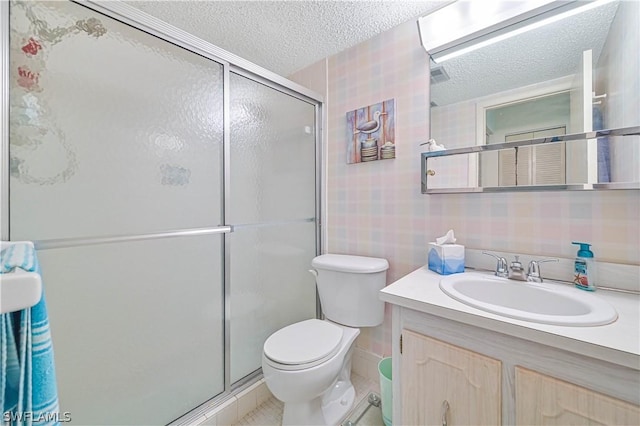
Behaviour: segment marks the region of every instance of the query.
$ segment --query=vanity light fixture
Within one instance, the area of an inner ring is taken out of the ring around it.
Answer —
[[[568,7],[568,9],[555,15],[553,9],[550,14],[548,10],[538,14],[525,18],[519,22],[509,21],[505,21],[506,24],[500,28],[493,28],[489,25],[478,31],[476,31],[477,37],[472,34],[465,37],[461,38],[461,43],[454,45],[447,43],[440,49],[428,47],[424,43],[423,26],[427,23],[423,20],[430,15],[419,19],[418,24],[421,36],[423,39],[423,46],[434,62],[439,64],[472,51],[491,45],[498,42],[543,26],[598,7],[615,0],[596,0],[587,2],[581,1],[576,1],[560,7]],[[447,44],[452,46],[446,47]]]

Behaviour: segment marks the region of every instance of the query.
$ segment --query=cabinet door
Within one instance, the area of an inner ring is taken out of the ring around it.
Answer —
[[[516,419],[518,425],[531,425],[535,424],[554,425],[636,425],[640,424],[640,407],[590,390],[585,388],[528,370],[521,367],[516,367]]]
[[[402,415],[403,425],[424,425],[445,424],[445,415],[447,425],[496,425],[501,423],[501,362],[497,360],[403,329],[403,347],[401,365]]]

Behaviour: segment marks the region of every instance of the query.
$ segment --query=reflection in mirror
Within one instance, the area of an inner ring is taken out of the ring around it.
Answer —
[[[471,163],[475,163],[477,156],[482,157],[488,154],[495,154],[495,151],[490,153],[468,154],[440,157],[429,158],[427,163],[426,178],[426,183],[429,190],[444,190],[456,192],[457,191],[463,191],[475,185],[476,179],[473,172],[469,172]]]
[[[555,185],[571,182],[578,182],[583,178],[581,170],[574,170],[571,163],[566,161],[567,150],[583,147],[582,145],[561,142],[529,147],[522,147],[509,150],[484,153],[480,159],[480,186]],[[549,95],[485,109],[485,143],[492,144],[567,134],[567,124],[570,118],[570,97],[568,92],[560,92]]]
[[[431,137],[448,149],[575,133],[640,125],[640,24],[640,2],[632,1],[579,2],[590,5],[589,10],[572,9],[571,16],[525,31],[517,35],[444,61],[432,58],[431,99]],[[640,182],[640,136],[617,136],[590,140],[565,142],[444,158],[438,158],[439,166],[430,157],[427,168],[436,170],[443,179],[429,178],[428,188],[445,188],[445,180],[451,188],[472,187],[503,187],[529,185],[569,185],[617,182]],[[446,167],[457,167],[451,177],[444,179]],[[552,10],[556,19],[562,8]],[[441,13],[456,3],[433,13]]]

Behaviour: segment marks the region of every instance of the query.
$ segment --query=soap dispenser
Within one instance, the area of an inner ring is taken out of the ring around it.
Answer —
[[[596,272],[593,252],[590,249],[591,244],[576,242],[572,242],[572,244],[581,246],[577,253],[574,264],[574,279],[573,281],[577,288],[589,291],[596,291]]]

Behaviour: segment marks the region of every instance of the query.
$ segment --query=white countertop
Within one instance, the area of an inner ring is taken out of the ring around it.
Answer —
[[[591,357],[640,370],[640,295],[598,289],[595,294],[613,305],[618,314],[618,319],[611,324],[600,326],[577,327],[540,324],[501,316],[471,307],[448,296],[439,287],[439,282],[443,277],[424,266],[400,279],[381,290],[380,299],[386,302],[444,318],[479,327]],[[490,276],[490,272],[485,273]]]

